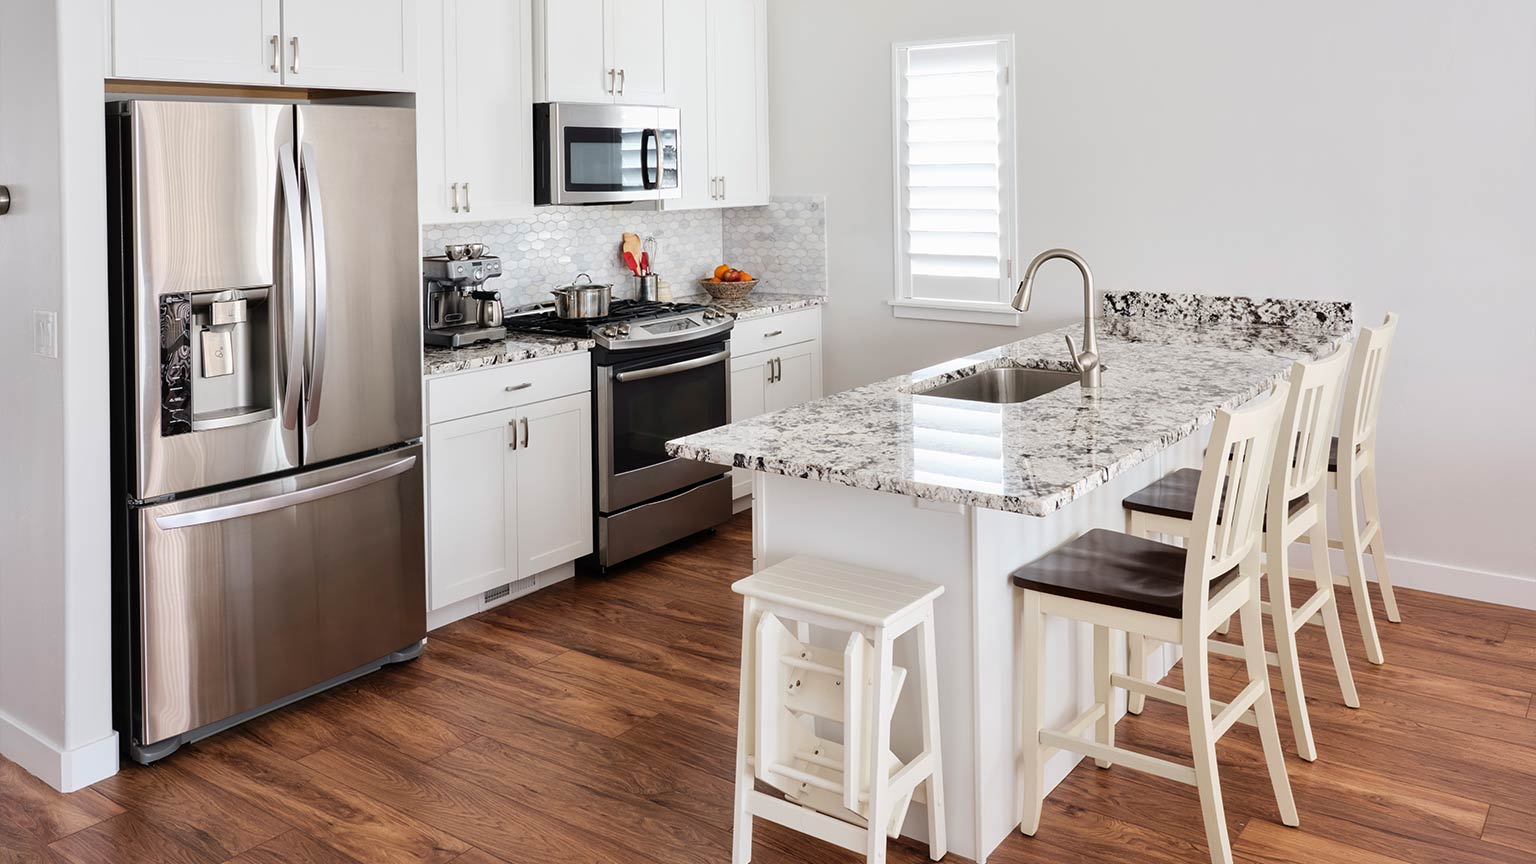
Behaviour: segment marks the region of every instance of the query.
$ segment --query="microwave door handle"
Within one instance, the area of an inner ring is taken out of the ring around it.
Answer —
[[[713,354],[656,367],[617,372],[613,377],[620,383],[634,382],[688,371],[719,363],[729,359],[731,352],[727,349]]]
[[[325,226],[316,159],[312,145],[306,142],[301,149],[301,174],[304,184],[304,203],[309,219],[314,295],[313,331],[307,392],[307,426],[313,426],[319,420],[322,390],[326,363],[326,350],[328,323],[328,283]]]
[[[417,457],[413,455],[374,469],[309,488],[297,490],[255,500],[157,517],[155,523],[162,530],[171,530],[212,524],[256,515],[325,499],[363,488],[404,473],[415,465]]]
[[[657,131],[653,129],[646,129],[642,131],[641,148],[641,164],[643,188],[648,190],[658,188],[659,182],[652,180],[650,162],[650,140],[657,137]],[[658,150],[658,165],[659,163],[659,148]]]
[[[307,291],[303,222],[300,206],[300,193],[293,144],[283,144],[279,149],[278,159],[282,196],[284,221],[288,238],[287,273],[282,275],[283,289],[280,293],[288,311],[286,380],[282,394],[282,424],[284,429],[297,430],[300,401],[303,388],[305,307]]]

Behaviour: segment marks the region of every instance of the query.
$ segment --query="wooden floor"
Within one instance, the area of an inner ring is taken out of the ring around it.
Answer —
[[[740,605],[727,586],[749,570],[749,522],[743,515],[707,539],[689,542],[604,579],[577,579],[435,633],[424,656],[185,749],[151,769],[133,767],[88,790],[62,797],[0,759],[0,861],[321,863],[728,862]],[[1238,860],[1252,863],[1536,862],[1536,613],[1401,590],[1404,623],[1381,629],[1388,666],[1368,666],[1347,614],[1362,709],[1342,706],[1319,627],[1303,635],[1319,762],[1288,761],[1302,828],[1280,826],[1253,731],[1240,725],[1218,745],[1227,812]],[[996,862],[1207,861],[1194,790],[1123,768],[1101,771],[1085,761],[1049,799],[1037,839],[1013,835],[991,859]],[[1120,743],[1187,758],[1182,709],[1149,702],[1147,713],[1118,725]],[[759,821],[754,862],[796,864],[863,860]],[[902,844],[893,849],[892,861],[925,862],[923,850]],[[1240,688],[1226,677],[1215,695],[1228,698]]]

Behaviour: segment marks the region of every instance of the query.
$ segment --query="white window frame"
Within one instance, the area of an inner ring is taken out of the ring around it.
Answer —
[[[1014,76],[1016,52],[1013,33],[985,36],[923,40],[894,43],[892,50],[892,112],[895,293],[890,303],[894,317],[1017,326],[1021,315],[1010,306],[1017,256],[1017,222],[1018,198],[1016,164],[1018,149]],[[974,301],[913,296],[911,268],[907,251],[907,190],[905,179],[906,80],[904,58],[912,48],[989,42],[1001,44],[1004,55],[1003,87],[1001,112],[1002,138],[999,173],[1003,267],[995,297]]]

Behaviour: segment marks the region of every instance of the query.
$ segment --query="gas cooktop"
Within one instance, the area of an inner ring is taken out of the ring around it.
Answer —
[[[509,332],[578,337],[591,336],[601,347],[611,350],[631,350],[708,339],[729,331],[735,322],[728,313],[701,304],[630,300],[620,299],[610,303],[610,315],[601,318],[562,319],[552,310],[516,315],[506,318],[503,324]]]

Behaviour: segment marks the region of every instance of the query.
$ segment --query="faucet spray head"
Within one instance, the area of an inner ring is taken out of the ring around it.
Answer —
[[[1019,283],[1017,291],[1012,300],[1011,304],[1018,312],[1028,311],[1032,299],[1034,276],[1033,270]]]

